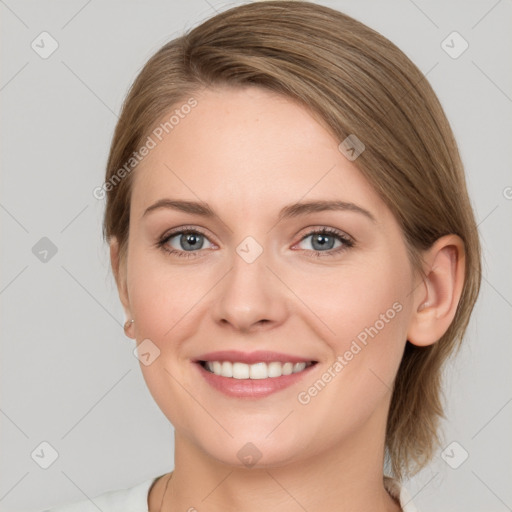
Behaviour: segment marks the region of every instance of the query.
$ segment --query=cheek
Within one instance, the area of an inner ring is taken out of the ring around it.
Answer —
[[[136,328],[137,338],[152,338],[156,344],[161,344],[162,340],[172,337],[176,329],[182,330],[187,323],[186,318],[188,314],[193,313],[194,305],[198,305],[208,289],[207,280],[199,273],[188,268],[167,264],[164,256],[143,254],[134,249],[128,268],[130,301],[136,322]]]
[[[406,339],[411,297],[410,293],[412,283],[408,265],[403,264],[404,260],[390,258],[380,259],[378,263],[360,266],[340,272],[339,277],[325,281],[322,291],[317,291],[311,300],[317,314],[329,328],[330,334],[325,339],[331,351],[332,362],[327,364],[326,372],[317,381],[307,383],[311,388],[303,387],[304,394],[299,397],[300,403],[310,406],[320,414],[329,408],[340,423],[346,422],[345,411],[351,411],[351,427],[361,424],[389,394],[402,357]],[[333,403],[337,404],[336,408],[332,408]]]
[[[378,262],[342,268],[329,279],[318,280],[316,287],[306,283],[297,294],[304,294],[309,287],[308,302],[314,306],[314,312],[328,328],[324,340],[328,346],[332,363],[326,363],[331,376],[327,375],[325,379],[336,383],[328,386],[336,396],[335,400],[346,400],[346,407],[353,407],[364,395],[369,410],[386,394],[391,386],[399,366],[405,344],[408,326],[410,293],[412,284],[408,265],[390,255],[386,258],[380,258]],[[325,394],[326,403],[335,397]]]
[[[133,316],[135,320],[135,334],[139,348],[140,368],[147,386],[154,400],[171,423],[185,430],[191,430],[194,419],[193,415],[179,413],[190,409],[190,398],[184,391],[183,385],[189,389],[193,388],[187,380],[187,368],[180,359],[181,349],[186,340],[193,336],[196,323],[190,321],[195,311],[201,304],[200,300],[208,288],[201,286],[202,277],[186,269],[172,267],[166,262],[164,257],[156,256],[135,248],[130,255],[128,267],[128,289]],[[149,364],[145,364],[143,356],[145,352],[151,353]]]
[[[396,339],[396,334],[403,333],[406,320],[405,307],[411,287],[407,266],[394,263],[392,258],[388,256],[387,260],[380,259],[378,263],[369,262],[352,266],[341,267],[336,271],[324,276],[303,277],[295,279],[294,290],[299,297],[303,297],[315,315],[325,327],[330,347],[340,354],[349,349],[351,339],[357,339],[363,343],[369,339]]]

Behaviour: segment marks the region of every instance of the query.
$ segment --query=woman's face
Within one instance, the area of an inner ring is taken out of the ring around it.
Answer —
[[[393,215],[353,163],[338,148],[339,143],[302,107],[285,98],[256,87],[241,89],[219,88],[194,95],[198,105],[186,111],[168,134],[151,149],[134,173],[126,270],[126,312],[135,320],[133,333],[139,345],[142,372],[152,395],[179,435],[207,455],[232,465],[257,463],[270,466],[297,461],[330,449],[353,447],[377,436],[382,443],[392,383],[402,357],[412,310],[413,274],[402,233]],[[338,207],[298,206],[321,202],[337,203]],[[210,360],[215,375],[197,361]],[[189,203],[182,207],[172,207],[171,201]],[[287,363],[308,362],[305,369]],[[270,364],[250,366],[263,360]]]

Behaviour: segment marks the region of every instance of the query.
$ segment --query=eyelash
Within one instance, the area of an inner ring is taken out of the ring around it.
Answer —
[[[343,243],[343,245],[335,249],[331,249],[327,251],[305,250],[312,257],[334,256],[341,252],[353,247],[355,244],[354,240],[343,233],[333,228],[319,228],[311,231],[302,237],[299,243],[312,235],[321,234],[333,236],[335,237]],[[188,234],[198,234],[207,238],[206,234],[196,228],[189,228],[185,227],[178,230],[164,235],[155,245],[169,255],[174,255],[180,257],[191,258],[198,257],[197,253],[202,251],[183,251],[168,248],[167,244],[169,240],[177,235]]]

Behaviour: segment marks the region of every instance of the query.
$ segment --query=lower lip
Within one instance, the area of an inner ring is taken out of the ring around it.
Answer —
[[[210,372],[204,368],[200,363],[193,363],[198,367],[199,371],[208,384],[229,397],[246,398],[262,398],[289,387],[298,382],[312,370],[318,363],[311,365],[300,372],[282,376],[263,379],[238,379],[220,376]]]

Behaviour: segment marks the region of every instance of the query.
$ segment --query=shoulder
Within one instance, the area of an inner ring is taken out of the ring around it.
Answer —
[[[153,485],[162,475],[149,479],[129,488],[120,489],[107,491],[93,498],[77,501],[46,510],[43,512],[98,512],[99,509],[103,512],[148,512],[148,497],[150,489]]]

